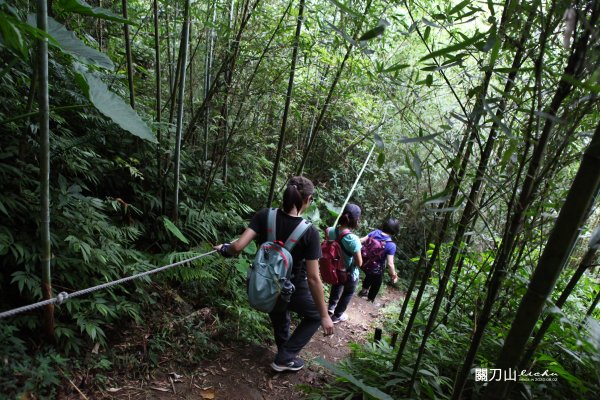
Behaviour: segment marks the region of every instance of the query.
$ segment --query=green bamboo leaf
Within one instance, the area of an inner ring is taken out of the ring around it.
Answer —
[[[424,24],[430,27],[437,28],[444,28],[441,25],[434,23],[424,18],[423,17],[422,21]]]
[[[359,41],[367,41],[375,38],[382,35],[385,32],[386,26],[380,24],[374,28],[364,33],[358,40]]]
[[[477,33],[472,37],[467,39],[462,42],[434,51],[425,56],[420,59],[420,61],[425,61],[425,60],[444,55],[460,50],[467,48],[467,47],[476,43],[480,41],[485,35],[481,33]]]
[[[425,81],[426,84],[429,88],[433,83],[433,76],[430,74],[428,74]]]
[[[174,235],[181,241],[186,244],[189,244],[189,241],[172,221],[166,217],[163,217],[163,219],[164,227]]]
[[[110,91],[105,83],[88,72],[84,66],[80,64],[75,64],[74,66],[77,73],[77,80],[84,92],[95,107],[103,114],[109,118],[123,129],[140,138],[157,144],[155,136],[147,125],[130,106],[120,97]]]
[[[384,143],[381,137],[376,133],[373,134],[373,139],[378,148],[383,149],[384,147]]]
[[[98,18],[132,25],[131,21],[128,20],[114,13],[109,10],[99,7],[93,7],[88,4],[82,0],[58,0],[56,5],[66,12],[75,13],[82,15],[89,16],[97,17]]]
[[[335,365],[330,363],[322,358],[318,358],[317,362],[334,373],[338,376],[346,380],[355,386],[360,389],[366,394],[376,399],[381,400],[394,400],[391,396],[383,392],[377,388],[370,386],[366,384],[361,380],[356,378],[351,374],[347,372]]]
[[[496,35],[496,32],[494,31],[495,32],[491,33],[487,40],[482,49],[482,51],[487,52],[492,49],[495,48],[496,43],[498,39]]]
[[[328,0],[329,2],[337,7],[344,12],[354,17],[362,20],[363,16],[350,8],[341,2],[336,0]]]
[[[450,199],[450,195],[445,192],[441,192],[433,195],[423,201],[423,204],[427,205],[430,204],[440,204],[445,202],[449,200]]]
[[[326,20],[326,24],[332,29],[336,32],[346,40],[353,45],[356,45],[356,41],[355,41],[348,35],[342,30],[327,21]]]
[[[597,227],[592,234],[588,244],[589,248],[598,248],[600,245],[600,227]]]
[[[404,69],[410,66],[409,64],[401,63],[397,63],[383,70],[382,72],[387,73],[396,71],[402,69]]]
[[[381,151],[378,155],[377,162],[378,167],[382,168],[385,163],[385,152]]]
[[[456,13],[460,11],[472,2],[471,0],[465,0],[458,4],[449,11],[448,15],[451,15]]]
[[[434,139],[436,137],[441,134],[441,132],[433,134],[419,137],[412,138],[408,138],[404,137],[399,140],[400,143],[411,143],[427,141]]]

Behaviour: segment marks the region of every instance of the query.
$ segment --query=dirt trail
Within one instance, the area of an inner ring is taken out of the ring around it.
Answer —
[[[331,362],[336,362],[349,354],[348,342],[364,343],[374,330],[383,309],[389,304],[398,303],[403,296],[398,289],[387,287],[384,294],[379,296],[374,304],[355,296],[347,310],[349,320],[335,325],[335,335],[328,337],[323,336],[320,329],[300,354],[306,362],[305,368],[297,373],[288,372],[282,373],[273,372],[270,366],[275,354],[275,345],[270,347],[257,345],[228,348],[222,348],[215,358],[205,361],[193,371],[161,370],[154,373],[155,380],[150,383],[134,387],[125,383],[101,394],[97,394],[94,398],[117,399],[198,399],[239,400],[290,400],[303,399],[306,395],[295,386],[301,384],[313,386],[323,385],[330,377],[323,368],[314,361],[320,357]]]

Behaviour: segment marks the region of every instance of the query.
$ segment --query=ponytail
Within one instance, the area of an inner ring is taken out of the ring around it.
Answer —
[[[306,199],[308,199],[314,192],[314,185],[309,179],[297,176],[298,177],[293,177],[289,180],[283,195],[283,211],[290,213],[295,206],[297,211],[300,211]]]

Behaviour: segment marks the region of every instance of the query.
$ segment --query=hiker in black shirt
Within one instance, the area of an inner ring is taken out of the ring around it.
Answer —
[[[286,309],[273,311],[269,314],[272,324],[278,352],[271,366],[275,371],[299,371],[305,364],[297,355],[310,340],[320,325],[323,329],[325,335],[333,334],[333,323],[327,311],[319,269],[318,260],[321,256],[319,232],[311,225],[291,251],[293,259],[292,282],[295,286],[295,290]],[[294,177],[289,180],[283,196],[283,210],[278,210],[276,218],[276,240],[285,242],[297,225],[304,220],[299,216],[310,204],[314,190],[313,182],[303,177]],[[265,208],[257,212],[252,219],[249,226],[237,240],[228,245],[215,246],[216,249],[229,255],[237,255],[254,239],[259,245],[267,240],[267,218],[269,209]],[[290,310],[296,312],[302,319],[290,337],[289,331],[290,325]]]

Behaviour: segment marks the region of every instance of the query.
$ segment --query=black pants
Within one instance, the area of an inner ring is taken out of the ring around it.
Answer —
[[[383,271],[377,274],[367,273],[363,281],[362,286],[362,290],[368,290],[368,294],[367,296],[368,300],[373,301],[377,295],[381,287],[383,280]]]
[[[274,311],[269,314],[272,324],[274,332],[275,340],[278,350],[275,360],[276,364],[284,364],[292,361],[310,340],[321,324],[321,317],[312,297],[306,278],[303,277],[294,281],[295,287],[295,291],[292,295],[287,309],[280,311]],[[301,321],[290,337],[289,331],[291,319],[290,315],[290,311],[294,311],[301,317]]]
[[[344,284],[332,286],[329,299],[328,306],[328,310],[334,310],[333,316],[340,317],[344,313],[348,306],[355,291],[358,280],[354,281],[349,277],[348,281]]]

